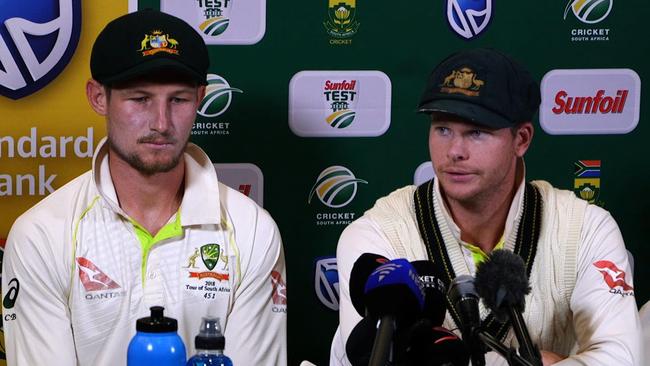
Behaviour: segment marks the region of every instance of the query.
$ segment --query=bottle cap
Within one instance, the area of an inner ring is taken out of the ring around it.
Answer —
[[[199,333],[195,338],[195,348],[203,350],[223,350],[225,347],[225,338],[222,333],[220,325],[220,319],[217,317],[203,317]]]
[[[163,316],[164,307],[160,306],[150,306],[151,316],[138,319],[136,322],[136,330],[140,332],[157,333],[176,332],[178,329],[178,324],[176,319],[165,317]]]

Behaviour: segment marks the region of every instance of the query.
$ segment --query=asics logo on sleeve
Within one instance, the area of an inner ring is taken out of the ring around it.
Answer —
[[[121,287],[104,273],[93,263],[89,260],[82,257],[78,257],[77,262],[79,266],[79,277],[86,291],[94,291],[116,289]]]

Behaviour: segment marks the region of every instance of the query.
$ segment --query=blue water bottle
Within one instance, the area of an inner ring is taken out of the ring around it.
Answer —
[[[233,366],[232,360],[223,353],[225,346],[225,338],[222,333],[220,325],[219,318],[203,317],[199,333],[195,338],[195,346],[197,353],[187,361],[186,366]]]
[[[163,316],[164,307],[158,306],[154,306],[150,308],[151,312],[151,316],[138,319],[136,323],[136,334],[132,339],[128,347],[127,358],[127,366],[184,366],[186,358],[186,350],[182,340],[177,333],[178,327],[177,320]]]

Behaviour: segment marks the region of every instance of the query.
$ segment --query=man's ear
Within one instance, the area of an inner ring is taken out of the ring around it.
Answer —
[[[95,112],[100,115],[105,116],[108,110],[108,100],[107,89],[100,83],[93,79],[88,79],[86,86],[86,95],[90,105]]]
[[[523,157],[526,152],[531,144],[534,133],[534,127],[531,122],[525,122],[517,126],[515,134],[515,152],[518,157]]]

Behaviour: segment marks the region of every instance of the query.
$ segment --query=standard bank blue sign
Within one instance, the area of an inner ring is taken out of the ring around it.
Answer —
[[[316,295],[323,305],[334,311],[338,311],[339,307],[339,283],[337,262],[335,256],[326,256],[316,258],[315,263],[315,283],[314,283]]]
[[[41,89],[58,76],[68,63],[73,55],[79,41],[81,25],[81,0],[34,0],[30,1],[1,1],[0,12],[0,94],[13,99],[18,99],[31,94]]]
[[[492,10],[492,0],[446,0],[446,14],[448,23],[454,32],[464,38],[469,40],[483,32],[491,20]]]

